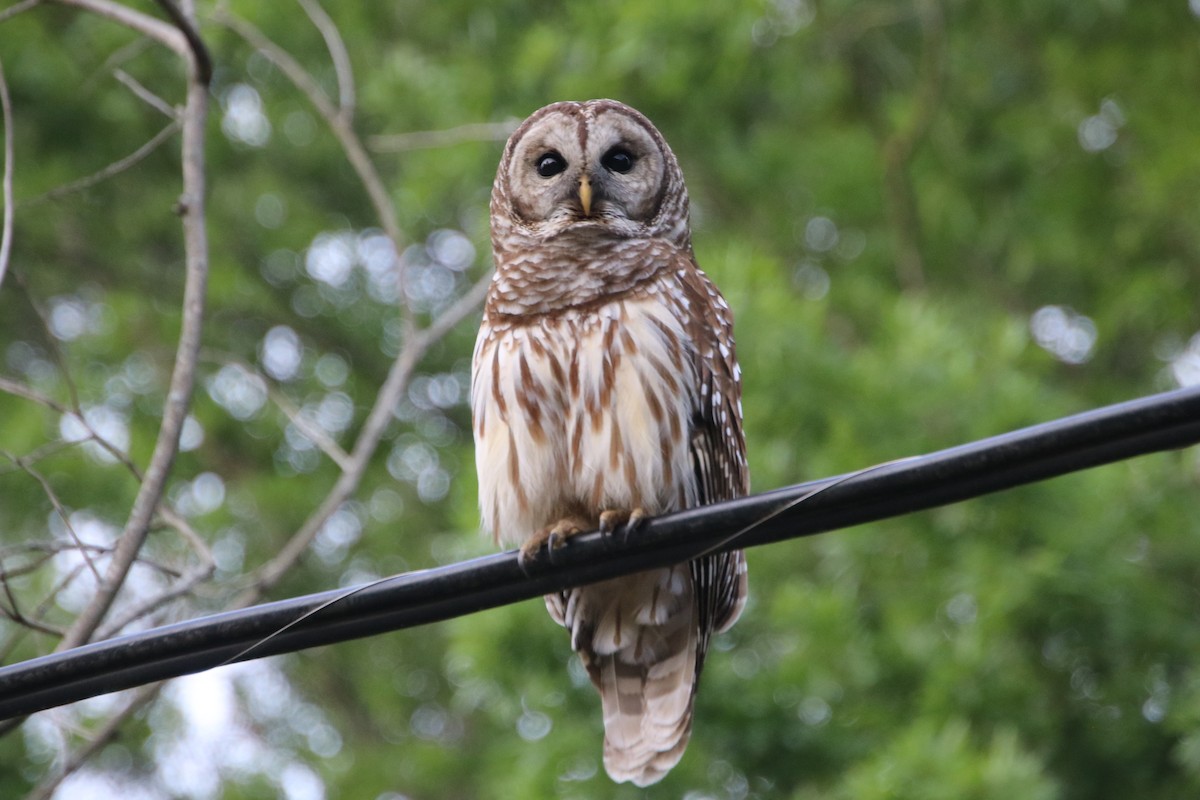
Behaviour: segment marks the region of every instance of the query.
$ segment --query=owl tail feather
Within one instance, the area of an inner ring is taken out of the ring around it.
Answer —
[[[676,631],[669,657],[650,665],[626,662],[620,653],[597,658],[596,683],[601,697],[605,729],[604,766],[614,781],[631,781],[640,788],[658,782],[682,757],[691,733],[693,703],[696,681],[695,625],[688,625]]]
[[[699,638],[691,575],[686,565],[641,573],[573,590],[563,594],[547,596],[547,605],[556,620],[572,631],[572,643],[600,694],[605,728],[604,761],[607,772],[615,781],[631,781],[641,787],[657,782],[681,759],[691,733],[693,701],[702,657],[698,654]]]

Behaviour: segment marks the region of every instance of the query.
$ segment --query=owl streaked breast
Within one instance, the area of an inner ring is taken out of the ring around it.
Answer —
[[[698,383],[684,328],[668,281],[653,281],[634,296],[584,310],[573,310],[497,326],[479,338],[475,360],[473,411],[481,508],[485,523],[499,543],[518,547],[535,529],[573,512],[593,517],[603,508],[642,508],[651,516],[696,505],[696,487],[686,441],[688,420],[697,401]]]

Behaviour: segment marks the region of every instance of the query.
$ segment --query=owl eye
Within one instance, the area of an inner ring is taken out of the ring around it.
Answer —
[[[634,166],[635,158],[629,151],[622,147],[614,147],[602,156],[601,161],[602,166],[611,171],[624,174],[629,172]]]
[[[566,166],[566,162],[560,154],[554,151],[550,151],[543,154],[537,158],[535,167],[538,174],[544,178],[548,178],[558,174],[565,170]]]

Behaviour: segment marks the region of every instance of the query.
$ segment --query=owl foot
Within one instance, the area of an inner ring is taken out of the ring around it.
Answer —
[[[639,528],[649,516],[643,508],[635,508],[631,510],[615,509],[609,509],[602,512],[599,519],[599,529],[602,534],[612,535],[623,526],[622,543],[628,541],[629,536]]]
[[[562,519],[552,525],[538,530],[521,546],[518,556],[518,564],[526,573],[529,562],[538,560],[543,546],[546,546],[546,557],[552,564],[554,551],[563,546],[568,538],[593,528],[592,523],[582,517],[570,516]]]

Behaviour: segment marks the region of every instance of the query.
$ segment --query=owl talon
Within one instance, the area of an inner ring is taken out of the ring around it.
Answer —
[[[631,511],[629,519],[625,522],[625,536],[627,537],[631,534],[641,529],[650,516],[643,508],[636,508]]]
[[[590,529],[590,523],[579,517],[567,517],[550,526],[540,529],[524,542],[518,553],[518,564],[528,575],[530,563],[540,560],[543,545],[545,545],[546,560],[553,565],[555,551],[561,548],[570,537]]]
[[[649,516],[643,508],[635,508],[631,510],[615,509],[609,509],[602,512],[599,521],[599,530],[606,536],[614,535],[618,528],[623,528],[620,540],[622,544],[627,542],[631,534],[641,527],[644,522]]]
[[[541,548],[545,541],[544,539],[540,539],[535,536],[526,541],[521,547],[518,552],[518,566],[526,575],[530,575],[530,565],[538,560],[538,555]]]

